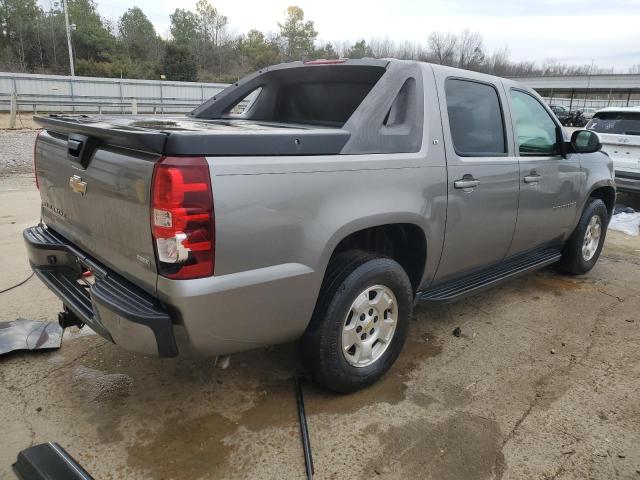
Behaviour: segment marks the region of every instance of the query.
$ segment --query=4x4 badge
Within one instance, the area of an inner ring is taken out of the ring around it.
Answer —
[[[87,182],[83,181],[81,177],[77,175],[72,175],[69,180],[69,185],[72,190],[76,193],[81,195],[85,195],[87,187]]]

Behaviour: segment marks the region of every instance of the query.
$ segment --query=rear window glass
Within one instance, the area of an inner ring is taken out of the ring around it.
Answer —
[[[480,156],[503,155],[507,152],[506,145],[502,112],[497,91],[492,86],[472,81],[453,79],[447,79],[445,87],[447,107],[452,138],[455,149],[458,154],[464,156]]]
[[[633,135],[640,135],[640,112],[598,112],[585,128],[596,132],[608,134]]]
[[[372,88],[375,83],[345,82],[320,82],[318,83],[310,83],[286,85],[279,92],[277,108],[273,119],[279,121],[334,126],[341,127],[350,117]]]

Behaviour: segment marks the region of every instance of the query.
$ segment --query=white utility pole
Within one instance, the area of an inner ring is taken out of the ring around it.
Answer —
[[[586,107],[586,103],[588,94],[589,94],[589,90],[591,79],[592,72],[594,65],[594,60],[592,59],[591,65],[589,69],[588,78],[587,88],[586,90],[584,103],[583,108]]]
[[[75,76],[74,66],[72,45],[71,40],[71,30],[70,26],[67,5],[67,0],[62,0],[63,5],[64,9],[65,21],[67,38],[69,58],[70,70],[71,77]]]

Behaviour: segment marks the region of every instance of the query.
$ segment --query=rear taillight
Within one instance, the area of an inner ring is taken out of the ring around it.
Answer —
[[[43,131],[39,131],[36,137],[34,142],[33,155],[33,169],[35,180],[36,188],[39,189],[39,185],[37,173],[37,163],[36,154],[37,144],[40,137]]]
[[[151,215],[151,225],[159,272],[163,276],[174,279],[189,279],[207,277],[213,275],[214,267],[214,213],[210,174],[208,164],[204,157],[163,157],[155,164],[152,184]]]

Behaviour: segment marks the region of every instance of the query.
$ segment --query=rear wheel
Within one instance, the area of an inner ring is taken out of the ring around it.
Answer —
[[[597,261],[601,252],[605,239],[608,222],[608,211],[603,201],[599,199],[590,199],[572,235],[563,249],[560,265],[561,269],[566,273],[573,275],[585,274],[591,270]]]
[[[412,288],[408,276],[398,263],[387,257],[352,251],[337,256],[329,266],[317,306],[311,324],[302,341],[303,358],[315,381],[332,390],[340,392],[351,392],[374,383],[389,369],[399,355],[406,337],[413,304]]]

